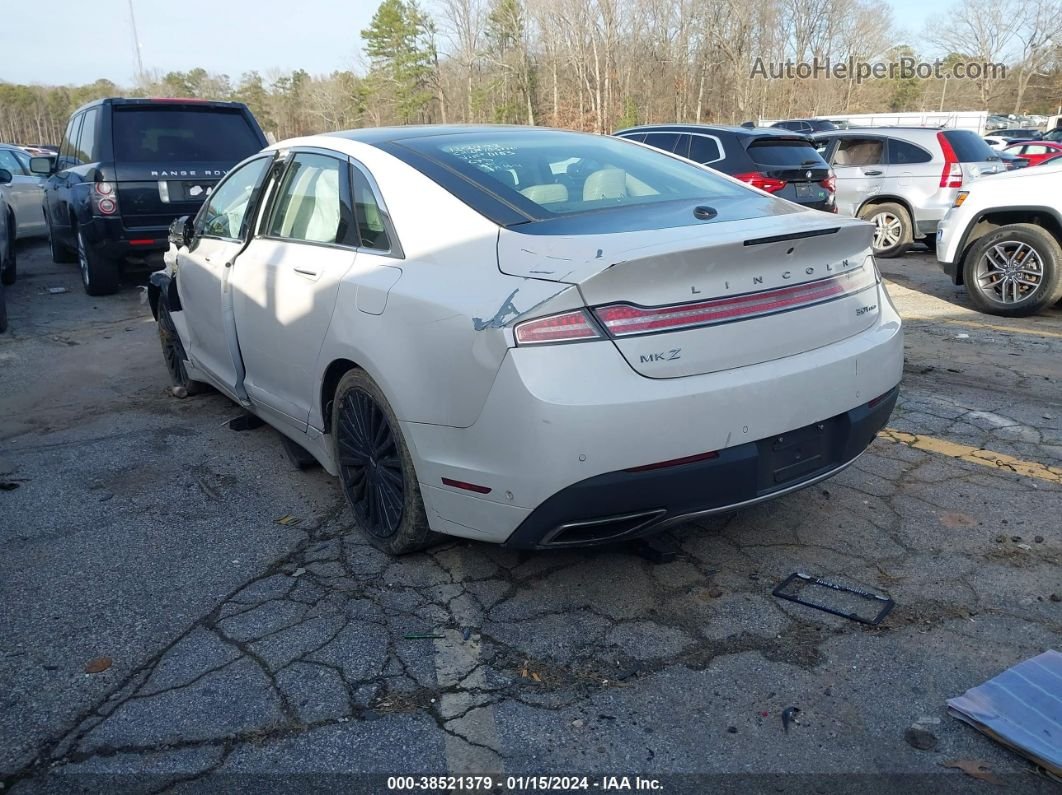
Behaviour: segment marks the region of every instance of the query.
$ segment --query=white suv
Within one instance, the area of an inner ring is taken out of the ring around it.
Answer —
[[[1062,165],[1047,165],[983,178],[959,193],[952,208],[941,221],[937,231],[937,257],[954,284],[966,284],[972,303],[981,311],[998,315],[1016,317],[1034,314],[1062,300]]]

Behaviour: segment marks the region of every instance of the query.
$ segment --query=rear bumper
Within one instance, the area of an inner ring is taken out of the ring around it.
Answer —
[[[790,356],[702,375],[661,379],[646,378],[635,373],[610,342],[511,349],[505,359],[477,421],[465,428],[404,422],[403,431],[414,458],[429,521],[440,532],[495,542],[538,544],[555,517],[534,519],[540,538],[525,542],[513,535],[530,517],[568,489],[597,491],[625,470],[718,450],[719,457],[688,468],[642,471],[647,483],[675,473],[729,465],[728,477],[747,477],[740,487],[726,486],[717,491],[700,479],[685,498],[673,496],[649,508],[666,511],[657,521],[692,510],[733,505],[778,492],[761,481],[758,471],[759,442],[819,423],[829,422],[832,446],[821,467],[827,474],[854,458],[873,437],[873,418],[861,424],[858,408],[893,390],[901,379],[903,359],[903,328],[884,290],[880,290],[881,312],[874,326],[844,340]],[[621,498],[610,508],[594,503],[593,516],[614,516],[629,508],[644,509],[645,502],[627,504]],[[812,481],[818,474],[800,471],[794,482],[774,485],[780,489]],[[488,489],[479,494],[445,484],[444,479]],[[681,478],[675,488],[680,492],[689,487]]]
[[[785,494],[828,478],[857,459],[889,420],[898,395],[898,385],[871,405],[863,405],[821,423],[720,451],[717,458],[655,470],[611,472],[577,483],[550,497],[530,514],[504,544],[516,548],[546,548],[595,545],[641,537],[700,516],[728,511]]]
[[[86,243],[94,248],[99,253],[107,257],[117,259],[167,251],[168,246],[168,226],[126,227],[121,217],[107,218],[94,217],[86,233]]]

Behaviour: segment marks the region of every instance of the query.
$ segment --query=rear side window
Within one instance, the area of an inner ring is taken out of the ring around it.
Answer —
[[[899,165],[924,163],[932,161],[932,154],[918,146],[902,140],[896,139],[890,139],[888,146],[890,164],[895,164]]]
[[[996,154],[981,137],[968,130],[946,130],[941,133],[951,146],[959,162],[980,162],[999,159]]]
[[[723,153],[719,141],[716,139],[701,135],[691,135],[689,158],[699,163],[710,163],[723,159]]]
[[[269,231],[270,236],[305,242],[328,244],[352,244],[351,231],[352,208],[346,168],[338,159],[323,155],[302,153],[295,155],[284,176]]]
[[[682,136],[678,133],[666,132],[656,132],[645,135],[644,143],[666,152],[675,152],[680,140]]]
[[[246,158],[262,148],[259,138],[247,119],[240,110],[154,106],[115,106],[113,116],[115,159],[122,162],[155,162],[162,161],[209,162],[214,161],[235,162]]]
[[[788,167],[799,167],[804,166],[825,167],[825,162],[812,144],[803,140],[773,140],[768,138],[754,141],[748,146],[747,151],[751,159],[758,165],[775,167],[779,166]]]
[[[78,114],[72,118],[69,123],[61,143],[57,159],[57,168],[60,169],[70,168],[78,164],[76,156],[76,151],[77,141],[83,114]]]
[[[884,162],[884,143],[882,139],[848,138],[840,141],[834,154],[833,165],[840,167],[857,167],[880,164]]]
[[[99,154],[97,150],[97,124],[99,116],[99,107],[94,107],[85,112],[78,143],[77,156],[82,163],[91,163],[99,160]]]

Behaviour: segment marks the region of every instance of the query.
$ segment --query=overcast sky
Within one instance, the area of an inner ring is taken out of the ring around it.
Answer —
[[[243,72],[304,69],[315,75],[356,67],[361,42],[358,32],[367,26],[379,0],[133,0],[145,69],[163,72],[201,67],[208,71],[226,73],[236,81]],[[0,80],[17,83],[84,84],[104,77],[124,86],[133,83],[136,67],[128,0],[48,0],[41,4],[5,0],[0,18]],[[894,21],[911,32],[919,32],[933,5],[922,0],[888,0],[894,11]]]

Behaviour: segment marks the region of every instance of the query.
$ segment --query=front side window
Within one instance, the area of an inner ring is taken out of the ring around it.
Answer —
[[[351,202],[345,164],[333,157],[309,153],[301,153],[294,156],[284,175],[268,232],[270,236],[306,242],[328,244],[353,244]]]
[[[244,226],[252,198],[270,162],[269,157],[261,157],[231,172],[216,186],[197,219],[197,235],[236,240],[242,239],[245,231]]]
[[[672,201],[713,201],[726,198],[746,198],[751,190],[729,182],[710,171],[645,147],[632,146],[613,137],[551,131],[490,132],[413,139],[403,144],[439,162],[477,186],[500,197],[532,218],[547,219],[613,208],[633,207]],[[512,174],[518,175],[513,185]]]
[[[12,175],[23,176],[30,174],[27,168],[13,150],[4,149],[0,149],[0,168],[10,171]]]

